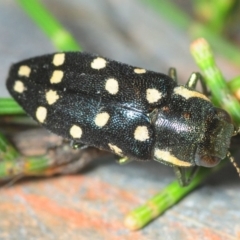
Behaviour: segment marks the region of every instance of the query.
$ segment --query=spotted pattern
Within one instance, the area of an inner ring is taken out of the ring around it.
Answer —
[[[59,94],[58,96],[57,91],[52,90],[48,90],[50,91],[47,91],[45,96],[46,98],[47,103],[50,105],[54,104],[59,98]]]
[[[91,68],[96,69],[98,70],[106,67],[106,63],[107,63],[105,59],[100,57],[98,57],[94,59],[91,63]]]
[[[41,106],[39,106],[36,111],[36,114],[35,115],[37,120],[41,123],[43,123],[45,120],[47,116],[47,109],[45,107]]]
[[[29,66],[23,65],[21,66],[20,67],[18,71],[18,75],[21,76],[29,77],[31,72],[31,68]]]
[[[192,91],[188,89],[183,86],[179,86],[174,88],[174,93],[178,95],[180,95],[186,99],[193,98],[193,97],[197,98],[201,98],[207,101],[211,101],[203,94],[195,91]]]
[[[98,127],[102,127],[106,125],[110,117],[110,116],[107,112],[103,112],[98,114],[97,115],[95,119],[95,123]]]
[[[159,90],[152,88],[154,89],[147,89],[146,92],[146,98],[149,103],[155,103],[159,101],[162,97],[162,93],[158,91]]]
[[[123,154],[122,150],[118,147],[117,146],[110,143],[108,145],[113,152],[118,155],[122,156]]]
[[[192,166],[192,164],[188,162],[186,162],[177,158],[168,151],[161,150],[159,149],[155,149],[154,154],[154,155],[156,158],[157,159],[161,159],[166,162],[170,163],[177,166],[184,167],[188,167]]]
[[[70,132],[70,135],[74,138],[81,138],[83,132],[81,128],[79,126],[75,125],[73,125],[70,129],[69,134]]]
[[[105,88],[110,94],[114,95],[118,93],[119,89],[119,85],[117,80],[113,78],[109,78],[110,79],[107,79],[105,86]]]
[[[145,116],[155,108],[166,112],[175,111],[180,118],[182,125],[188,127],[193,121],[185,121],[198,116],[198,111],[188,113],[182,110],[182,106],[171,108],[172,93],[175,100],[181,98],[187,104],[192,102],[184,99],[195,98],[193,102],[203,106],[203,99],[207,99],[204,95],[186,87],[180,87],[165,75],[123,64],[90,54],[82,53],[57,53],[23,61],[12,66],[8,79],[8,89],[15,98],[26,110],[31,115],[39,122],[44,124],[46,128],[64,137],[80,139],[84,143],[110,150],[117,154],[141,160],[151,159],[154,151],[155,157],[178,166],[188,166],[192,165],[186,162],[182,152],[176,154],[177,150],[189,146],[183,141],[169,150],[169,142],[161,142],[163,138],[155,139],[156,131],[156,125],[154,121],[148,122],[154,115]],[[175,129],[166,129],[166,133],[176,132],[176,143],[182,136],[182,132],[192,134],[188,129],[181,132]],[[170,152],[157,149],[153,149],[155,145],[160,146]],[[103,139],[102,133],[106,134]],[[160,104],[160,101],[167,104]]]
[[[15,92],[21,93],[25,92],[23,91],[26,90],[26,89],[23,82],[19,80],[17,80],[16,82],[15,80],[14,87],[13,88]]]
[[[146,70],[141,68],[135,68],[134,71],[136,74],[141,74],[146,73]]]
[[[149,132],[147,127],[145,126],[138,126],[135,130],[134,135],[134,139],[140,141],[147,141],[145,140],[149,139]]]
[[[50,83],[55,84],[60,83],[62,80],[64,73],[63,75],[63,71],[59,70],[55,70],[54,72],[53,70],[52,78],[51,76]]]
[[[55,66],[59,66],[63,64],[65,60],[65,53],[58,53],[54,55],[53,58],[53,63]]]

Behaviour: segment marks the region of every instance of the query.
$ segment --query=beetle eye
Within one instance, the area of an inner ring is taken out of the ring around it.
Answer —
[[[198,156],[196,160],[197,164],[197,165],[205,167],[213,167],[217,165],[221,160],[220,158],[213,156],[204,155],[202,156]]]

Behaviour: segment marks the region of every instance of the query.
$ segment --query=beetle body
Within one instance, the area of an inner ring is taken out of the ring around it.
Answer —
[[[110,151],[120,156],[136,160],[156,160],[170,166],[189,167],[197,165],[202,166],[213,166],[226,156],[233,130],[233,126],[227,113],[220,109],[215,108],[205,95],[196,91],[191,87],[178,85],[175,80],[166,75],[131,66],[92,54],[76,52],[58,53],[33,58],[14,64],[11,68],[7,82],[7,88],[14,98],[30,116],[47,129],[65,138],[87,145]]]

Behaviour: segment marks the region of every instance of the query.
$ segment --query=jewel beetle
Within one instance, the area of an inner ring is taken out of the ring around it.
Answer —
[[[213,167],[226,157],[234,127],[227,112],[214,106],[207,97],[206,87],[202,85],[205,95],[195,90],[196,84],[201,79],[198,73],[193,73],[185,86],[178,85],[175,69],[171,69],[167,75],[132,66],[108,59],[95,54],[80,52],[61,52],[28,59],[12,65],[6,84],[10,93],[26,112],[41,125],[52,132],[73,141],[74,146],[92,146],[112,152],[120,157],[123,162],[129,160],[155,160],[174,168],[181,185],[187,185],[186,170],[190,168],[195,172],[196,166]]]

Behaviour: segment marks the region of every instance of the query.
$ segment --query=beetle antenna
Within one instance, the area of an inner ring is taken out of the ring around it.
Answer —
[[[230,152],[228,152],[227,154],[227,158],[228,157],[230,161],[233,165],[237,172],[240,178],[240,168],[237,163],[233,156],[232,156]]]

